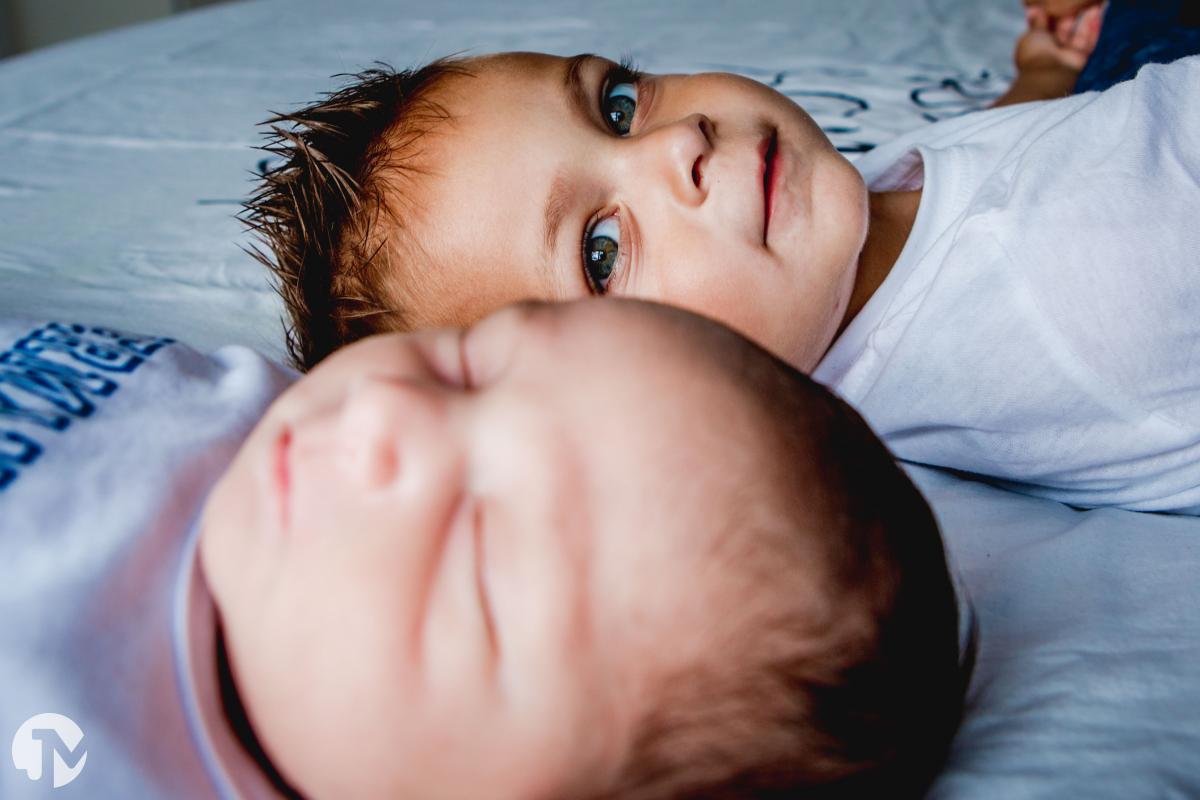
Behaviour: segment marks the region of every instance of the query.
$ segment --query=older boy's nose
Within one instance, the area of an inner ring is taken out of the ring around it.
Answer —
[[[705,179],[705,170],[711,155],[714,127],[712,121],[705,115],[696,113],[671,123],[665,124],[643,134],[642,143],[649,156],[650,165],[642,164],[642,168],[648,167],[656,177],[663,179],[677,200],[688,205],[700,205],[707,195],[708,184]]]

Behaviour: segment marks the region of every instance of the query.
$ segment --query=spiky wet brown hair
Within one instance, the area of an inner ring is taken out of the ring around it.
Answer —
[[[243,205],[239,217],[257,239],[245,249],[272,272],[274,285],[286,307],[285,331],[288,354],[294,365],[305,372],[337,348],[377,332],[405,328],[404,311],[385,277],[393,273],[393,240],[381,231],[380,218],[384,217],[392,234],[404,227],[394,186],[396,178],[421,173],[415,162],[420,140],[435,125],[449,118],[444,109],[430,97],[432,88],[450,74],[470,74],[461,58],[447,57],[416,69],[398,71],[384,63],[354,74],[333,76],[350,79],[347,85],[296,111],[274,114],[265,121],[267,141],[261,148],[270,155],[255,191]]]

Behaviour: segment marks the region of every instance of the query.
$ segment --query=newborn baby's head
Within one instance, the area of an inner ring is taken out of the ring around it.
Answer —
[[[595,301],[507,308],[468,329],[373,337],[338,352],[279,398],[257,427],[211,496],[203,519],[201,562],[219,611],[237,690],[268,757],[293,787],[312,798],[652,798],[761,796],[832,783],[849,792],[882,783],[894,797],[926,781],[943,756],[961,709],[956,604],[936,526],[924,501],[856,414],[826,391],[740,336],[687,312],[635,301]]]

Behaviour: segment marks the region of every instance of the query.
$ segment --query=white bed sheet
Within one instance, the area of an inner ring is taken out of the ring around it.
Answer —
[[[0,314],[44,315],[172,335],[205,349],[234,341],[282,356],[281,308],[260,267],[239,249],[247,238],[232,217],[260,159],[254,125],[271,109],[288,109],[334,87],[330,74],[355,71],[378,59],[403,67],[449,52],[517,49],[633,55],[647,70],[736,69],[774,84],[807,106],[848,154],[932,119],[981,107],[1006,84],[1011,46],[1022,24],[1018,0],[818,0],[740,4],[724,2],[463,2],[260,0],[220,6],[59,46],[0,63]],[[935,798],[1200,797],[1200,521],[1109,511],[1083,513],[925,470],[915,471],[944,525],[948,545],[980,613],[981,651],[967,719]]]
[[[932,504],[960,574],[974,600],[979,626],[978,661],[969,691],[968,711],[948,764],[930,796],[934,798],[1073,799],[1200,798],[1200,519],[1116,510],[1077,511],[1052,501],[1019,495],[929,469],[912,467],[909,471]]]

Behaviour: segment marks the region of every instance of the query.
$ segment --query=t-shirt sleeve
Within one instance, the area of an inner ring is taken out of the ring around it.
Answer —
[[[854,362],[844,369],[850,399],[902,459],[979,474],[1016,489],[1082,506],[1117,505],[1142,510],[1200,512],[1200,255],[1200,228],[1192,219],[1200,201],[1200,58],[1172,65],[1145,68],[1136,80],[1058,107],[1052,104],[1025,136],[963,141],[935,159],[973,161],[968,199],[929,234],[944,244],[933,259],[909,270],[907,280],[921,280],[918,292],[890,291],[905,304],[880,313]],[[962,190],[963,181],[953,187],[933,182],[925,191]]]

